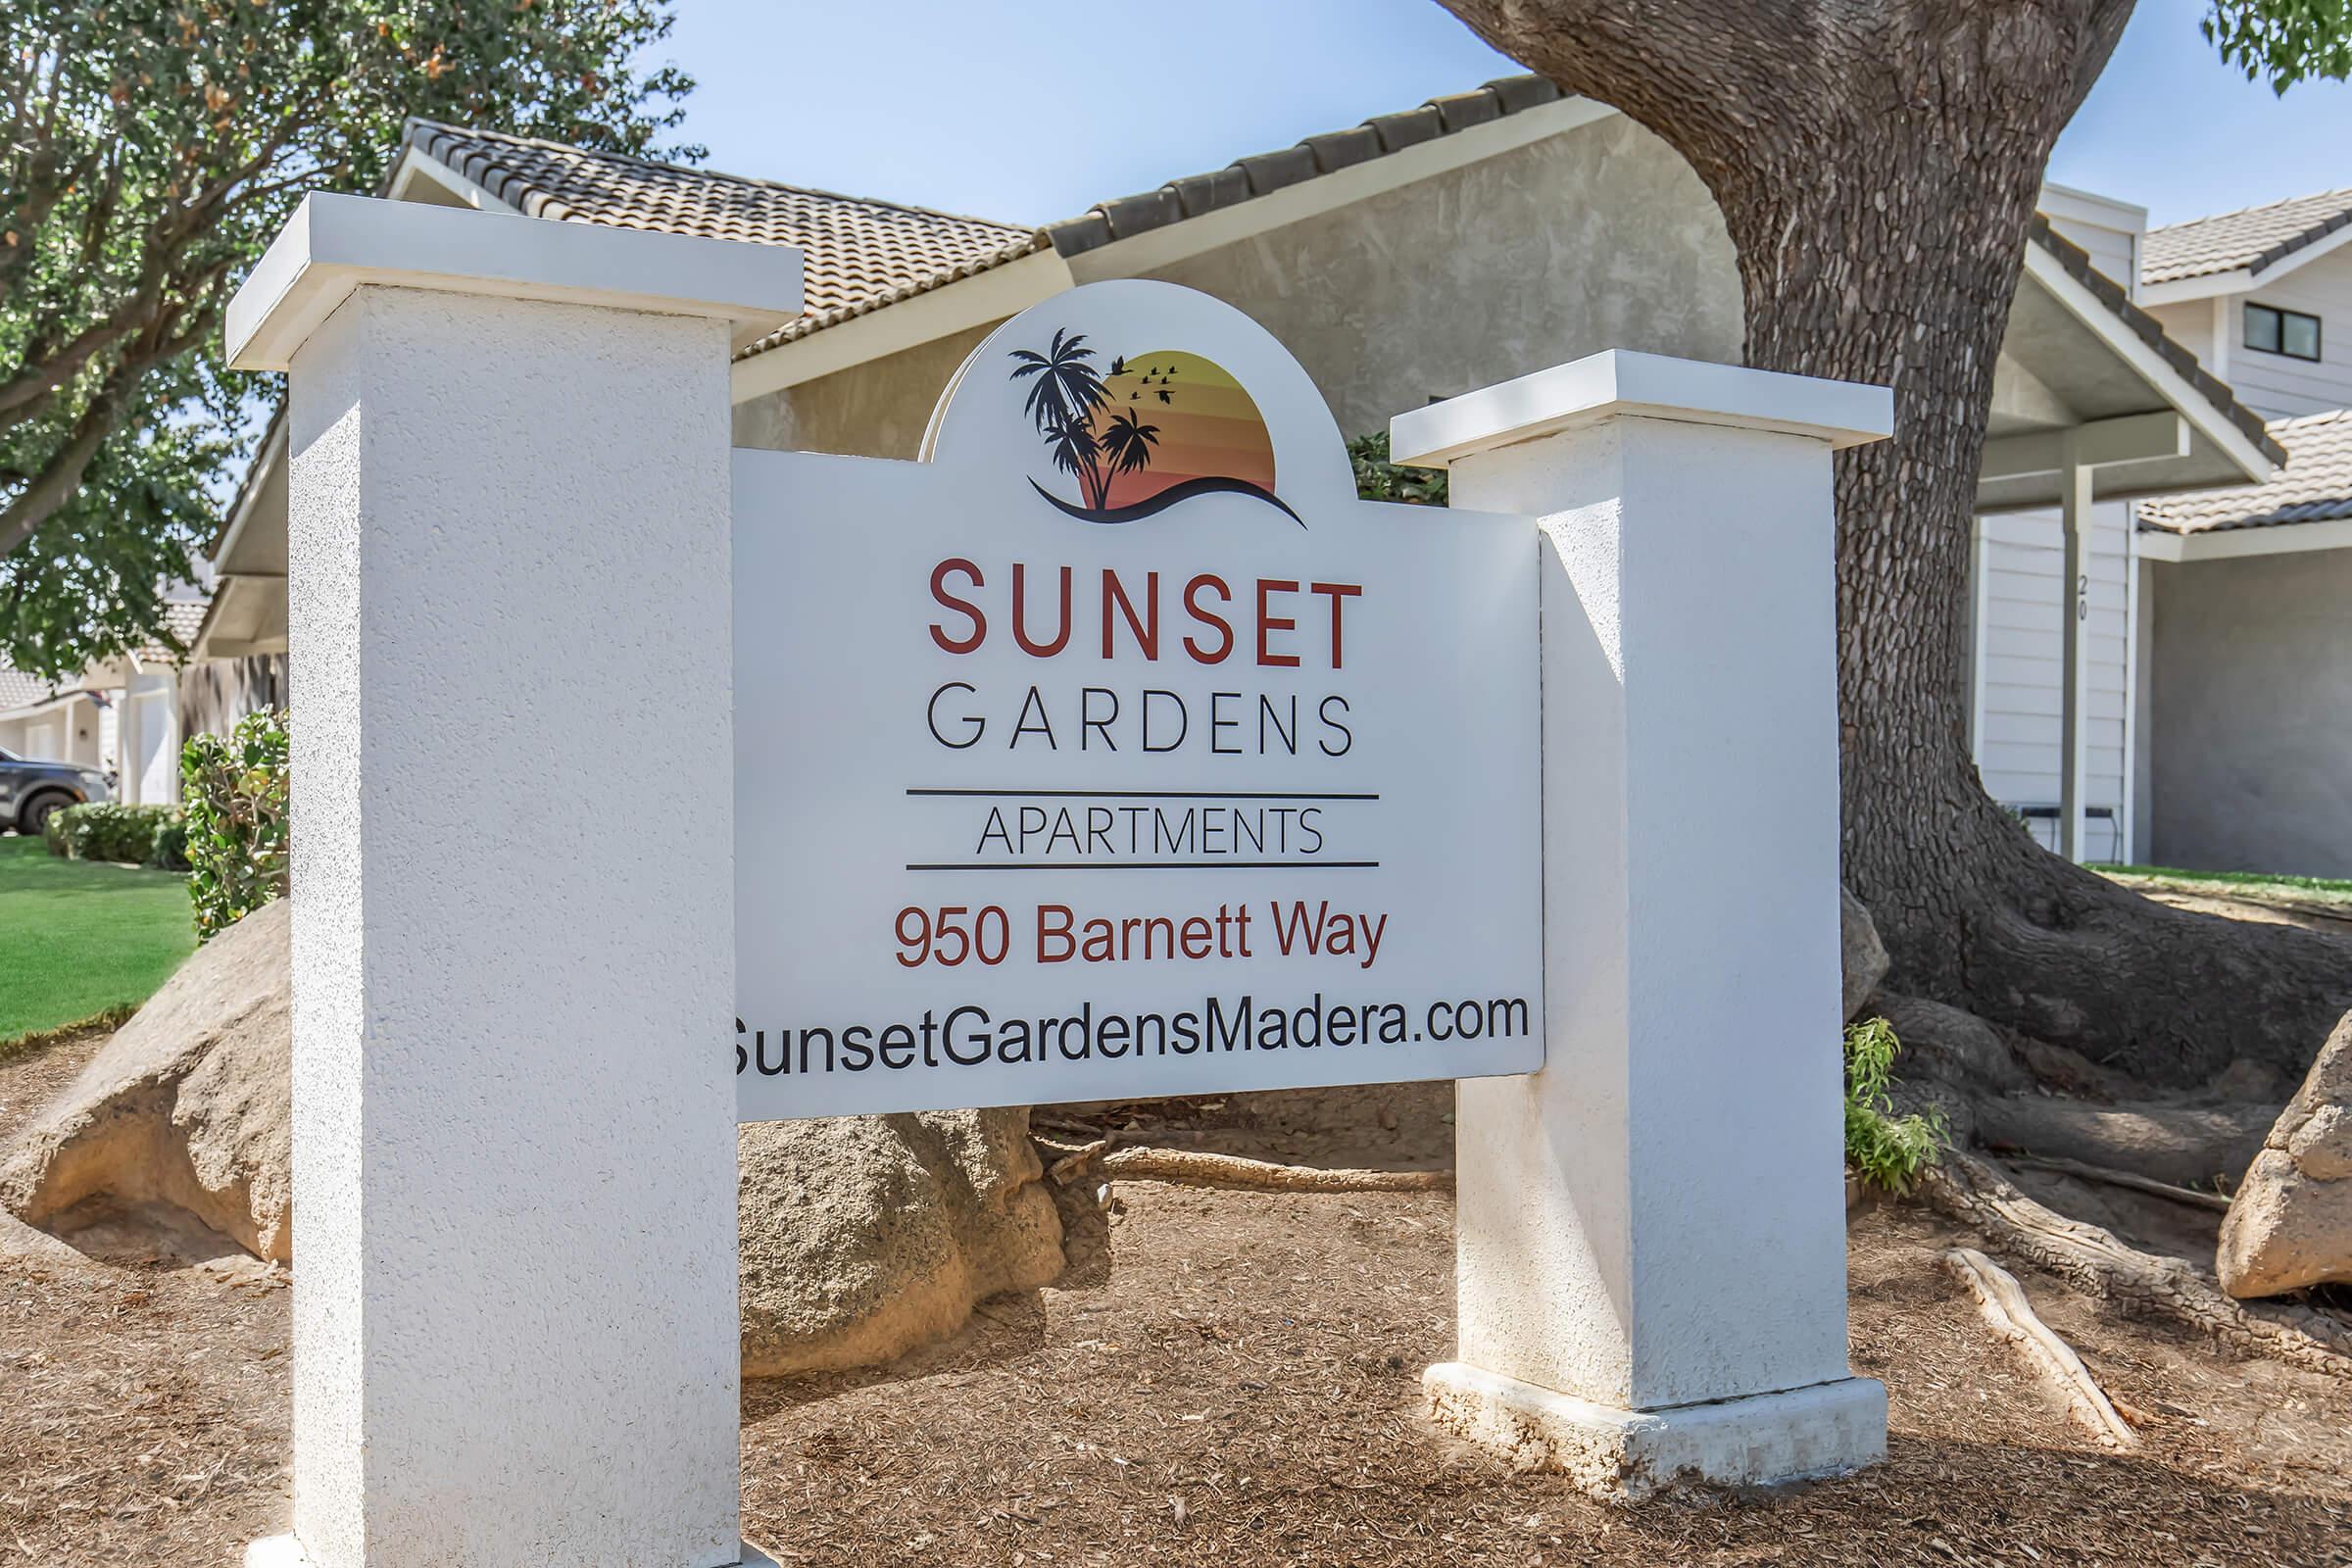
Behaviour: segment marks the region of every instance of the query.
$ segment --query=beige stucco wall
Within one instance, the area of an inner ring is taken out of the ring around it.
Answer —
[[[1694,172],[1661,141],[1623,117],[1613,117],[1514,151],[1177,264],[1152,275],[1207,291],[1243,309],[1279,337],[1317,381],[1348,436],[1383,430],[1396,413],[1607,349],[1627,348],[1733,364],[1741,357],[1742,314],[1732,247],[1720,215]]]
[[[997,323],[992,322],[734,406],[733,438],[735,445],[769,450],[796,450],[910,460],[916,456],[934,404],[959,365]]]
[[[2352,549],[2157,565],[2154,572],[2151,780],[2154,811],[2152,853],[2158,862],[2199,868],[2352,877]]]
[[[1615,346],[1729,363],[1740,360],[1742,317],[1732,248],[1718,212],[1694,174],[1661,140],[1617,116],[1196,257],[1151,273],[1216,295],[1245,310],[1286,343],[1322,388],[1347,435],[1384,430],[1392,414]],[[736,408],[735,441],[746,446],[912,458],[936,399],[966,355],[990,328],[984,326],[804,383]]]

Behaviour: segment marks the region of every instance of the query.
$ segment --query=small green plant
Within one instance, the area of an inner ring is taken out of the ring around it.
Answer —
[[[1347,444],[1359,498],[1444,507],[1448,505],[1448,475],[1445,470],[1396,466],[1390,459],[1390,438],[1386,431],[1360,436]]]
[[[44,828],[44,837],[51,854],[68,858],[124,862],[134,864],[150,863],[157,837],[178,821],[179,809],[171,806],[93,803],[69,808],[51,814]]]
[[[288,891],[289,743],[284,712],[265,709],[244,715],[226,737],[209,733],[192,737],[182,749],[182,787],[186,815],[185,853],[190,866],[189,887],[198,941],[205,941]]]
[[[1844,1034],[1844,1139],[1847,1165],[1873,1184],[1897,1194],[1907,1193],[1924,1168],[1935,1161],[1948,1134],[1940,1109],[1896,1117],[1887,1091],[1892,1060],[1900,1047],[1896,1035],[1885,1018],[1873,1018],[1848,1026]]]

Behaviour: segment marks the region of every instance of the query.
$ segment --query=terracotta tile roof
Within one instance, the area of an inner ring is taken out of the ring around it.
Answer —
[[[1096,205],[1082,216],[1035,229],[581,149],[545,141],[412,120],[406,142],[528,216],[802,246],[806,255],[807,314],[743,351],[754,354],[1048,247],[1071,256],[1561,99],[1560,89],[1540,75],[1522,74],[1364,122]],[[2037,216],[2031,235],[2253,440],[2265,442],[2263,423],[2076,248]]]
[[[164,626],[180,644],[180,650],[174,651],[159,640],[151,641],[134,650],[135,656],[145,663],[169,663],[185,657],[185,651],[191,647],[208,611],[210,601],[209,595],[203,599],[168,602],[164,608]]]
[[[55,688],[52,682],[0,663],[0,712],[6,712],[43,701],[51,695]]]
[[[2286,454],[2270,435],[2260,416],[2238,402],[2229,387],[2203,368],[2193,355],[2165,332],[2158,320],[2132,301],[2123,286],[2099,271],[2082,249],[2056,232],[2045,216],[2036,214],[2029,229],[2030,240],[2050,254],[2134,333],[2194,386],[2204,398],[2268,454],[2274,463],[2285,462]]]
[[[804,251],[806,315],[748,350],[750,353],[1028,254],[1042,243],[1032,228],[582,149],[535,139],[411,120],[405,142],[463,175],[526,216],[799,247]]]
[[[2270,432],[2288,454],[2283,470],[2263,485],[2141,503],[2138,514],[2142,528],[2184,534],[2352,517],[2352,410],[2336,410],[2272,422]]]
[[[1348,129],[1311,136],[1286,149],[1240,159],[1219,170],[1175,179],[1149,191],[1099,203],[1082,217],[1048,225],[1044,231],[1059,254],[1071,255],[1241,202],[1561,98],[1561,90],[1541,75],[1524,74],[1494,80],[1470,91],[1427,101],[1417,109],[1377,117]]]
[[[747,356],[1047,248],[1072,255],[1559,99],[1560,90],[1540,75],[1504,78],[1273,152],[1242,158],[1218,171],[1174,180],[1149,191],[1100,203],[1078,218],[1031,228],[421,121],[409,122],[405,143],[462,174],[519,212],[536,217],[799,246],[805,251],[807,314],[748,347]]]
[[[2145,285],[2242,270],[2257,272],[2352,222],[2352,188],[2296,198],[2152,229],[2143,236],[2139,279]]]

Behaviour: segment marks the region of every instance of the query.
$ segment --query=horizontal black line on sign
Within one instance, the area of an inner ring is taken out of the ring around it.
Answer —
[[[1136,790],[1097,790],[1054,788],[1042,789],[908,788],[905,794],[913,797],[1000,798],[1094,798],[1344,801],[1377,801],[1381,797],[1376,793],[1289,792],[1285,791]]]
[[[904,869],[917,871],[1099,870],[1205,869],[1297,869],[1378,868],[1379,860],[1209,860],[1183,862],[1122,862],[1112,861],[908,863]]]

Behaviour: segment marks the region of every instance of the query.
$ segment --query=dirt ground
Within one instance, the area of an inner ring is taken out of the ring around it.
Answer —
[[[1591,1503],[1544,1475],[1516,1475],[1438,1435],[1418,1417],[1418,1372],[1451,1351],[1451,1200],[1444,1194],[1271,1195],[1116,1182],[1104,1211],[1092,1182],[1063,1191],[1073,1266],[1056,1288],[993,1300],[958,1339],[879,1370],[747,1385],[743,1405],[745,1531],[787,1563],[895,1565],[1804,1564],[2352,1564],[2352,1385],[2263,1362],[2228,1362],[2183,1334],[2116,1321],[2049,1277],[2018,1270],[2038,1307],[2120,1400],[2146,1414],[2139,1451],[2114,1455],[2078,1432],[1935,1262],[1956,1233],[1906,1205],[1866,1205],[1851,1223],[1852,1363],[1890,1386],[1889,1462],[1857,1477],[1770,1493],[1692,1494],[1627,1510]],[[232,1565],[246,1540],[283,1528],[287,1512],[287,1291],[273,1274],[193,1261],[186,1244],[129,1252],[135,1216],[115,1216],[81,1238],[116,1250],[110,1263],[0,1223],[0,1563]],[[1451,1145],[1444,1085],[1049,1112],[1048,1136],[1132,1123],[1140,1140],[1313,1162],[1417,1167],[1443,1162]],[[0,1141],[95,1049],[83,1040],[0,1065]]]
[[[2182,909],[2259,923],[2292,925],[2339,938],[2352,936],[2352,905],[2339,899],[2302,898],[2279,892],[2250,893],[2241,886],[2224,882],[2205,883],[2183,878],[2154,879],[2116,874],[2109,878],[2159,903]]]

